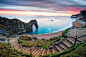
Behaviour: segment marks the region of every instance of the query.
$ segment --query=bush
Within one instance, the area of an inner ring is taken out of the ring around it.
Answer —
[[[22,54],[22,52],[18,51],[17,52],[18,54]]]
[[[33,39],[37,39],[37,37],[30,36],[32,37],[25,35],[20,35],[19,39],[24,40],[29,40],[29,41]]]
[[[43,37],[42,40],[45,40]]]
[[[67,35],[66,36],[67,31],[71,28],[66,29],[62,34],[62,37],[65,37],[66,39]]]
[[[62,36],[58,36],[60,37],[56,40],[59,41],[61,41],[59,40],[63,37]]]
[[[86,25],[83,27],[81,28],[86,28]]]
[[[18,43],[22,43],[23,42],[18,39]]]

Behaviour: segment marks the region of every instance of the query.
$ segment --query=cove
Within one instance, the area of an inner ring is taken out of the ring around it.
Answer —
[[[72,27],[72,22],[76,21],[74,20],[76,19],[71,19],[70,16],[58,16],[56,17],[49,17],[45,18],[47,17],[43,18],[38,18],[36,19],[38,23],[39,28],[37,30],[34,25],[33,27],[33,32],[29,33],[26,34],[35,35],[46,34],[55,33],[66,29],[70,27]]]

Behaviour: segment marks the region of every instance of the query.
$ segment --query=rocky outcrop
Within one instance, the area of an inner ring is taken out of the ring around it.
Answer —
[[[77,15],[72,15],[71,18],[77,18],[79,14],[75,14]]]
[[[76,21],[78,21],[77,19],[74,23],[73,21],[73,26],[76,27],[83,27],[85,25]]]
[[[85,19],[86,17],[86,10],[82,10],[81,12],[80,10],[80,15],[82,15]]]
[[[80,13],[77,18],[75,22],[73,22],[73,26],[76,27],[82,27],[86,25],[86,10],[82,10],[84,11],[80,11]]]
[[[6,30],[6,26],[5,28],[4,26],[0,24],[0,34],[7,35],[11,34],[10,33],[10,32],[7,28]]]
[[[15,34],[28,33],[33,31],[32,25],[33,26],[34,24],[37,29],[38,27],[38,25],[36,20],[31,20],[31,21],[27,23],[23,22],[16,18],[12,19],[9,19],[4,17],[0,17],[0,25],[3,25],[1,26],[0,27],[1,32],[2,30],[12,33],[10,34]],[[2,27],[3,27],[3,28],[2,29]],[[8,32],[8,34],[9,34],[9,33]]]
[[[38,25],[36,20],[31,20],[30,22],[25,25],[27,25],[26,28],[26,32],[28,33],[33,31],[32,25],[33,26],[34,24],[37,30],[38,26]]]
[[[82,10],[84,11],[80,11],[79,17],[76,19],[86,22],[86,10]]]

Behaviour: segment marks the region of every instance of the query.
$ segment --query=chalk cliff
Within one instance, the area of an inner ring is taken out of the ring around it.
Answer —
[[[86,25],[86,10],[82,10],[82,12],[81,10],[77,17],[75,22],[73,22],[73,26],[76,27],[82,27]]]
[[[4,33],[7,31],[11,33],[11,34],[15,34],[28,33],[33,31],[33,30],[32,26],[35,25],[37,29],[38,27],[38,25],[36,20],[31,20],[31,21],[27,23],[23,22],[16,18],[12,19],[9,19],[4,17],[0,17],[0,26],[1,24],[0,29],[1,33],[0,34],[4,34],[8,35],[10,33]],[[3,30],[3,31],[2,32],[2,30]]]

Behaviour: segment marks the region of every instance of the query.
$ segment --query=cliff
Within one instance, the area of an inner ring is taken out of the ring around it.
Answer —
[[[82,27],[86,25],[86,10],[84,10],[80,11],[81,12],[77,15],[79,16],[77,17],[75,22],[73,22],[73,26],[76,27]]]
[[[85,25],[79,22],[78,21],[77,19],[74,23],[73,21],[73,26],[76,27],[83,27]]]
[[[9,19],[4,17],[0,17],[0,26],[1,24],[0,29],[1,33],[0,34],[4,34],[9,35],[11,32],[11,34],[15,34],[28,33],[33,31],[33,30],[32,26],[35,25],[37,29],[38,27],[38,25],[36,20],[31,20],[31,21],[27,23],[23,22],[16,18],[12,19]],[[7,33],[8,32],[10,33]]]
[[[79,14],[75,14],[77,15],[72,15],[71,18],[77,18]]]

